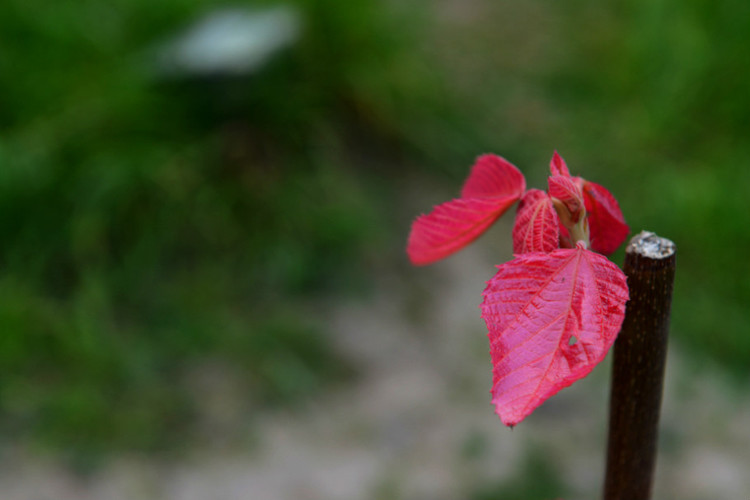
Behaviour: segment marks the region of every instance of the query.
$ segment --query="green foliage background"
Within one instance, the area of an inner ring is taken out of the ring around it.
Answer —
[[[0,5],[0,428],[4,440],[25,439],[52,449],[87,455],[122,449],[169,450],[195,438],[191,425],[201,403],[185,381],[195,365],[216,361],[235,370],[243,384],[249,419],[260,406],[287,405],[357,373],[331,346],[317,311],[318,302],[368,290],[368,269],[400,261],[410,217],[392,206],[404,172],[457,187],[475,156],[491,150],[506,157],[523,169],[531,185],[543,185],[550,155],[557,148],[575,172],[606,186],[616,195],[633,230],[648,229],[675,240],[680,251],[672,328],[675,341],[690,348],[697,366],[718,362],[744,381],[749,373],[750,215],[747,204],[750,148],[750,70],[745,61],[750,44],[750,5],[739,1],[628,0],[606,4],[585,0],[472,4],[464,17],[451,16],[449,2],[393,9],[378,1],[298,0],[305,24],[302,41],[247,80],[163,81],[147,70],[153,48],[208,10],[213,3],[201,0],[78,2],[4,1]]]

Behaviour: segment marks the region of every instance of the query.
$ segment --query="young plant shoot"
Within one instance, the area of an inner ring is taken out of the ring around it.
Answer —
[[[408,239],[407,254],[414,265],[431,264],[460,250],[475,240],[515,203],[519,201],[512,233],[515,259],[498,266],[497,273],[487,283],[480,308],[487,327],[493,368],[492,401],[503,424],[513,427],[547,399],[563,388],[584,377],[605,357],[620,330],[629,296],[625,274],[607,258],[625,239],[629,231],[616,200],[605,187],[571,175],[564,160],[555,152],[551,160],[547,191],[527,189],[524,177],[516,167],[501,157],[487,154],[477,158],[458,198],[436,206],[429,214],[419,216],[414,222]]]

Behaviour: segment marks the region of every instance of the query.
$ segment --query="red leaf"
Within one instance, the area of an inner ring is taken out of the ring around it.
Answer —
[[[550,252],[558,247],[559,233],[559,220],[551,200],[545,192],[537,189],[532,189],[526,192],[519,205],[516,216],[513,231],[513,246],[515,254],[522,254],[532,252]]]
[[[431,213],[419,216],[413,223],[407,246],[407,252],[412,263],[416,265],[427,265],[448,256],[464,247],[477,238],[515,202],[520,199],[525,190],[525,179],[517,168],[500,157],[488,154],[478,158],[462,190],[462,198],[446,202],[435,207]]]
[[[503,158],[492,154],[485,154],[478,158],[472,168],[471,172],[464,185],[461,194],[461,198],[489,197],[500,196],[504,197],[516,195],[516,199],[520,199],[526,188],[525,180],[521,172],[513,165]]]
[[[569,176],[558,175],[554,175],[548,178],[549,196],[560,200],[567,208],[570,213],[572,222],[577,223],[580,217],[582,209],[584,205],[583,195],[580,188],[573,178]]]
[[[551,160],[550,165],[550,170],[552,175],[561,175],[565,176],[570,177],[570,173],[566,163],[562,157],[555,151]]]
[[[583,191],[585,206],[588,214],[591,248],[596,251],[605,255],[610,255],[622,244],[629,232],[629,227],[625,222],[624,217],[614,196],[604,187],[593,182],[583,181]]]
[[[412,263],[416,265],[427,265],[448,256],[463,248],[477,238],[493,223],[518,199],[514,196],[502,197],[456,199],[436,206],[430,214],[419,216],[413,223],[407,246],[407,252]]]
[[[625,275],[617,266],[601,255],[588,250],[580,243],[575,249],[560,249],[548,254],[534,253],[522,255],[498,267],[498,272],[488,283],[483,293],[482,316],[488,327],[493,370],[492,401],[503,423],[512,427],[521,421],[543,402],[563,388],[584,377],[604,358],[618,334],[623,319],[628,293]]]

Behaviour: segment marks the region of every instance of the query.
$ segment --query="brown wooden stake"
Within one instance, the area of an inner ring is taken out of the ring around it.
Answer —
[[[673,242],[649,232],[644,231],[632,238],[626,250],[624,271],[627,276],[630,295],[622,328],[615,343],[611,386],[609,430],[604,495],[604,500],[648,500],[651,495],[652,480],[656,459],[659,415],[660,411],[674,277],[676,248]]]

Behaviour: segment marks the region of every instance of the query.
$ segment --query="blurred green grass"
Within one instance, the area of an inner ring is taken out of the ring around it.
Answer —
[[[151,49],[174,30],[205,12],[210,2],[178,1],[165,3],[117,2],[104,9],[97,3],[64,4],[47,9],[28,1],[0,5],[0,30],[6,43],[0,55],[0,302],[0,427],[8,440],[24,435],[40,445],[83,455],[106,453],[111,449],[170,450],[194,438],[193,420],[202,403],[186,381],[193,365],[213,358],[235,369],[248,389],[246,417],[251,420],[254,406],[296,404],[333,382],[350,379],[354,370],[331,346],[321,318],[308,303],[322,295],[360,290],[367,282],[359,270],[379,241],[383,224],[376,210],[379,200],[365,188],[334,129],[354,121],[351,105],[341,98],[357,99],[344,74],[363,62],[333,55],[328,44],[349,46],[356,55],[363,32],[349,27],[352,7],[329,8],[314,2],[300,6],[314,25],[297,49],[282,54],[260,77],[247,80],[157,80],[145,71]],[[379,58],[380,45],[362,53]],[[318,41],[313,35],[323,31],[331,35]]]
[[[633,230],[650,229],[677,242],[679,253],[673,320],[674,339],[691,347],[696,365],[718,362],[743,379],[748,373],[748,334],[750,214],[746,203],[750,72],[743,59],[750,44],[749,7],[737,1],[715,3],[631,0],[609,5],[577,0],[561,5],[550,0],[496,4],[418,4],[397,10],[375,1],[299,0],[306,28],[301,42],[248,81],[156,81],[144,70],[151,48],[208,10],[212,2],[198,0],[89,2],[59,4],[13,0],[0,4],[0,370],[1,426],[4,437],[21,436],[55,448],[95,453],[118,449],[160,450],[189,441],[193,416],[201,403],[183,380],[193,364],[216,358],[237,368],[249,388],[248,399],[260,405],[287,405],[334,382],[350,378],[354,371],[329,343],[324,323],[314,313],[314,302],[367,289],[367,264],[401,255],[409,215],[395,214],[393,204],[403,167],[458,187],[475,155],[490,151],[504,155],[523,170],[532,186],[542,187],[553,148],[560,151],[575,173],[607,186],[617,197]]]

